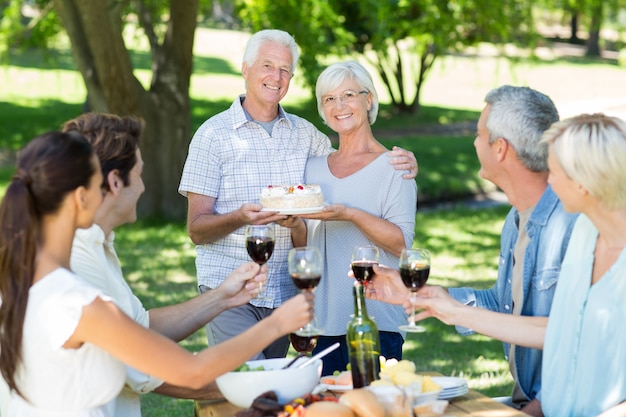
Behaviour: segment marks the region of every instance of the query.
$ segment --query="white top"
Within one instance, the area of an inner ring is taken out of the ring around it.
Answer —
[[[145,327],[149,327],[149,314],[140,301],[134,294],[124,278],[118,258],[113,245],[114,241],[114,231],[105,239],[104,231],[95,223],[90,229],[77,229],[74,239],[71,257],[71,269],[78,275],[92,286],[109,295],[120,309],[137,323]],[[141,417],[140,393],[148,393],[161,385],[163,381],[147,375],[127,366],[126,371],[127,375],[126,385],[116,400],[115,417]]]
[[[66,269],[57,269],[33,285],[30,289],[23,334],[23,360],[16,374],[16,382],[29,403],[13,392],[8,408],[8,417],[112,417],[112,402],[124,384],[125,374],[122,363],[103,350],[87,343],[77,349],[66,349],[61,347],[73,333],[82,315],[83,307],[90,304],[98,297],[106,301],[111,300]]]
[[[384,153],[362,169],[347,177],[339,179],[332,174],[328,167],[327,156],[309,159],[306,169],[306,182],[320,184],[327,204],[343,204],[349,207],[355,207],[393,223],[401,229],[406,247],[411,247],[413,242],[417,199],[417,189],[415,181],[402,179],[402,172],[394,169],[388,162],[388,153]],[[321,281],[315,291],[315,311],[318,326],[324,329],[324,335],[331,336],[345,335],[347,324],[354,309],[352,290],[353,282],[347,276],[350,266],[353,247],[372,244],[354,223],[346,221],[330,221],[308,220],[307,244],[318,247],[322,251],[324,259],[324,270]],[[374,300],[366,299],[367,313],[376,323],[379,331],[399,332],[398,326],[406,323],[407,317],[402,307]],[[380,263],[394,268],[398,267],[399,258],[381,248],[380,255]]]
[[[623,328],[626,321],[626,251],[622,251],[619,257],[606,273],[592,286],[591,277],[598,231],[587,217],[581,214],[575,224],[562,266],[561,273],[554,298],[545,337],[542,377],[542,410],[547,417],[594,416],[626,400],[626,333]]]
[[[10,395],[9,391],[8,386],[0,374],[0,416],[7,416],[6,412]]]

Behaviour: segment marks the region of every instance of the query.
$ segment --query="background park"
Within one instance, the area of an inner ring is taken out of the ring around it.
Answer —
[[[116,247],[129,283],[148,308],[182,301],[195,295],[195,250],[185,231],[185,201],[176,191],[190,136],[203,121],[228,107],[236,95],[245,91],[239,68],[248,34],[261,28],[278,27],[293,33],[302,50],[302,59],[283,105],[288,111],[303,116],[330,134],[318,116],[310,88],[321,68],[336,60],[359,59],[372,70],[381,99],[381,112],[374,128],[377,138],[390,147],[396,144],[414,152],[419,162],[419,200],[414,245],[430,249],[434,255],[430,284],[489,288],[495,279],[499,248],[499,231],[509,207],[493,187],[476,176],[479,168],[473,146],[475,126],[486,92],[502,84],[527,85],[551,96],[563,117],[597,111],[626,118],[626,55],[625,50],[626,4],[623,0],[549,1],[527,2],[504,0],[495,9],[489,1],[469,0],[449,2],[420,0],[392,1],[306,0],[277,2],[245,0],[210,2],[203,1],[132,0],[115,2],[68,0],[1,0],[0,49],[4,63],[0,68],[0,196],[14,171],[15,152],[37,134],[54,129],[86,109],[144,116],[148,127],[142,146],[146,167],[144,174],[147,190],[140,202],[140,222],[122,227],[116,234]],[[500,343],[481,336],[460,337],[453,329],[434,320],[424,322],[428,332],[409,336],[403,353],[421,369],[468,378],[470,387],[491,396],[509,394],[512,383]],[[192,415],[193,402],[148,394],[141,403],[145,417]],[[203,330],[181,344],[194,352],[207,346]]]

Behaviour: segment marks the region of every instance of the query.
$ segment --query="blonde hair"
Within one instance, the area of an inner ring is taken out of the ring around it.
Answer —
[[[626,123],[617,117],[612,117],[599,114],[584,114],[555,123],[543,134],[543,141],[547,143],[566,175],[582,185],[608,209],[614,209],[626,207]]]

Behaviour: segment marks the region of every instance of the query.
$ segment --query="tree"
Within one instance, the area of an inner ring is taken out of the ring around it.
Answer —
[[[271,0],[240,0],[240,6],[246,11],[240,16],[256,30],[266,27],[279,27],[294,34],[302,51],[302,62],[307,82],[312,86],[320,70],[320,62],[332,54],[358,54],[373,66],[389,92],[393,107],[398,111],[416,114],[419,110],[421,91],[428,74],[436,59],[443,54],[460,50],[479,41],[491,41],[522,40],[522,36],[532,32],[532,17],[529,4],[521,0],[507,0],[498,3],[497,7],[489,0],[465,0],[452,2],[445,0],[331,0],[324,2],[305,0],[276,2]]]
[[[608,22],[615,21],[619,18],[621,12],[626,6],[626,0],[545,0],[537,3],[542,7],[549,11],[562,12],[569,18],[571,31],[570,43],[579,43],[580,40],[577,35],[578,28],[583,26],[586,30],[588,35],[585,41],[586,51],[586,55],[592,57],[599,57],[602,51],[601,42],[602,41],[601,34],[602,29]],[[618,22],[615,26],[619,26]]]
[[[146,192],[140,201],[142,212],[170,217],[181,216],[185,208],[185,199],[175,197],[191,132],[189,87],[192,68],[192,53],[198,6],[198,0],[170,1],[167,10],[168,19],[160,37],[155,19],[161,16],[161,9],[148,7],[150,3],[139,0],[124,2],[89,1],[79,0],[54,0],[56,8],[71,41],[73,56],[87,86],[91,108],[95,111],[125,115],[130,114],[139,115],[146,120],[146,128],[141,149],[145,164],[143,177],[146,184]],[[126,48],[122,34],[124,23],[122,18],[129,8],[135,13],[149,43],[152,57],[152,78],[149,88],[144,88],[134,74],[129,52]]]
[[[604,2],[601,0],[597,0],[593,1],[589,1],[590,12],[589,35],[586,45],[587,47],[586,56],[593,56],[597,57],[601,55],[600,40],[600,32],[603,20],[603,10]]]
[[[186,200],[176,193],[191,134],[191,119],[189,89],[192,70],[193,45],[200,0],[28,0],[5,0],[3,14],[3,27],[0,31],[4,45],[45,46],[51,36],[63,28],[70,39],[73,57],[87,88],[89,104],[92,111],[141,116],[147,123],[141,146],[142,155],[145,162],[143,176],[147,189],[139,202],[139,210],[144,214],[183,219],[186,211]],[[152,59],[152,80],[145,88],[135,76],[130,54],[125,44],[123,31],[129,22],[140,28],[148,42]],[[21,12],[26,6],[39,9],[40,13],[32,20],[25,19]]]

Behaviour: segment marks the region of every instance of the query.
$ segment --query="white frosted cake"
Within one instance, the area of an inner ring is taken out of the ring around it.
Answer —
[[[264,208],[279,209],[296,209],[318,207],[323,206],[324,200],[320,186],[317,184],[299,184],[295,185],[270,185],[261,191],[260,203]]]

